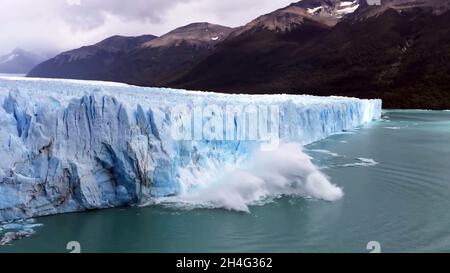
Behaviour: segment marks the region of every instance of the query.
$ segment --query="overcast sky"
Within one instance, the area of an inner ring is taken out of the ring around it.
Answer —
[[[258,16],[288,5],[297,0],[125,0],[0,0],[0,55],[8,53],[16,47],[36,51],[61,51],[95,43],[107,37],[118,34],[132,36],[147,34],[161,35],[177,27],[194,22],[209,22],[234,27],[245,24]]]

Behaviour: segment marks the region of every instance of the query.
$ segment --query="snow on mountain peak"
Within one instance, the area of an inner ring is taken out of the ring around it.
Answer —
[[[358,3],[358,1],[347,1],[349,2],[344,1],[340,3],[339,6],[341,7],[345,7],[352,6]]]
[[[358,8],[360,6],[358,0],[351,2],[341,2],[339,6],[336,10],[336,14],[338,18],[342,18],[344,16],[348,14],[354,13]]]
[[[39,63],[45,56],[26,51],[20,48],[16,48],[10,53],[0,57],[0,73],[4,73],[23,74],[29,72],[29,70]]]
[[[313,14],[322,9],[324,7],[320,6],[319,7],[313,8],[309,8],[307,9],[308,13]]]
[[[176,29],[160,37],[146,43],[141,46],[146,47],[152,47],[150,48],[163,47],[178,46],[183,43],[197,46],[206,45],[225,39],[231,32],[232,28],[227,27],[208,23],[194,23]]]
[[[302,25],[307,21],[313,21],[328,27],[334,26],[340,19],[346,15],[354,12],[359,6],[359,0],[350,1],[330,0],[302,0],[268,14],[259,17],[233,33],[232,36],[237,36],[249,30],[260,28],[275,31],[282,31],[280,32],[290,31],[296,27]]]
[[[3,64],[11,61],[20,56],[18,55],[20,54],[10,54],[8,55],[7,55],[5,59],[1,60],[0,59],[0,64]]]

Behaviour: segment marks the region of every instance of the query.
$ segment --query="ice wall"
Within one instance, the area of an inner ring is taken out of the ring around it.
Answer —
[[[193,139],[181,139],[174,137],[173,122],[184,116],[174,117],[174,110],[181,106],[199,115],[206,125],[214,115],[228,107],[267,106],[276,106],[278,120],[276,133],[282,142],[294,142],[304,145],[324,138],[332,134],[357,127],[380,117],[381,113],[381,100],[361,100],[353,98],[276,95],[253,96],[243,95],[230,95],[157,88],[143,88],[113,83],[65,80],[9,78],[0,78],[0,221],[43,215],[136,204],[157,197],[175,196],[195,188],[197,184],[211,178],[201,170],[217,166],[242,163],[261,145],[260,139],[215,139],[200,137],[194,132],[196,125],[188,129],[193,132]],[[228,124],[225,118],[224,123],[235,127],[236,135],[239,125],[235,116]],[[214,104],[216,113],[205,114],[204,110]],[[224,125],[223,130],[230,129]]]

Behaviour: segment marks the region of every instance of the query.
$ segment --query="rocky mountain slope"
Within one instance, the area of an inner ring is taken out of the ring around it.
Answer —
[[[202,57],[228,36],[232,29],[227,27],[205,23],[194,23],[176,29],[160,37],[149,35],[138,37],[127,37],[117,36],[111,37],[97,44],[66,52],[36,67],[28,76],[33,77],[62,78],[119,81],[139,85],[152,85],[160,86],[179,71],[185,71],[191,68]]]
[[[137,37],[113,36],[93,45],[83,47],[62,53],[51,59],[36,66],[27,76],[34,77],[62,78],[81,79],[100,79],[104,78],[106,73],[110,68],[111,64],[116,60],[138,46],[157,37],[149,34]]]
[[[160,37],[143,44],[117,60],[111,67],[105,79],[138,85],[153,86],[164,86],[173,79],[178,74],[189,70],[193,67],[201,60],[215,49],[215,46],[221,42],[231,33],[232,29],[227,27],[206,23],[195,23],[178,28]]]
[[[31,76],[110,80],[145,86],[160,86],[234,93],[281,93],[355,96],[365,98],[383,98],[385,108],[419,108],[450,109],[450,0],[381,0],[379,5],[375,5],[377,0],[357,0],[351,1],[329,0],[303,0],[268,14],[263,15],[243,26],[235,29],[204,23],[192,24],[175,30],[159,38],[151,39],[112,59],[105,65],[98,67],[98,61],[85,61],[83,73],[68,68],[67,62],[58,66],[58,57],[37,67],[48,68],[32,70]]]
[[[244,37],[236,37],[232,34],[215,52],[203,60],[193,69],[180,76],[177,80],[171,83],[172,86],[184,88],[225,92],[276,93],[284,92],[297,94],[304,93],[319,95],[342,95],[369,98],[381,97],[386,108],[421,108],[450,109],[450,14],[448,10],[448,1],[382,1],[382,6],[370,6],[363,2],[351,5],[359,7],[353,12],[343,16],[335,26],[319,23],[322,18],[304,17],[304,23],[287,31],[273,30],[266,28],[253,29]]]
[[[0,73],[21,74],[25,74],[29,72],[32,68],[44,60],[45,56],[41,56],[24,50],[19,48],[17,48],[10,53],[4,56],[0,56]]]

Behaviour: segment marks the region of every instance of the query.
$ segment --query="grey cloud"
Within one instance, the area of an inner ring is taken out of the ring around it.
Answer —
[[[0,0],[0,55],[8,53],[16,47],[22,47],[26,50],[59,52],[94,43],[113,35],[122,35],[135,36],[145,34],[161,35],[173,29],[190,23],[203,21],[235,27],[246,23],[258,16],[284,6],[295,0],[152,0],[41,0],[37,1],[25,0]]]
[[[139,21],[155,23],[162,23],[165,13],[178,4],[192,1],[190,0],[130,0],[126,1],[122,0],[67,0],[63,8],[64,20],[76,29],[91,29],[104,24],[108,15],[118,16],[122,19],[132,21]]]

